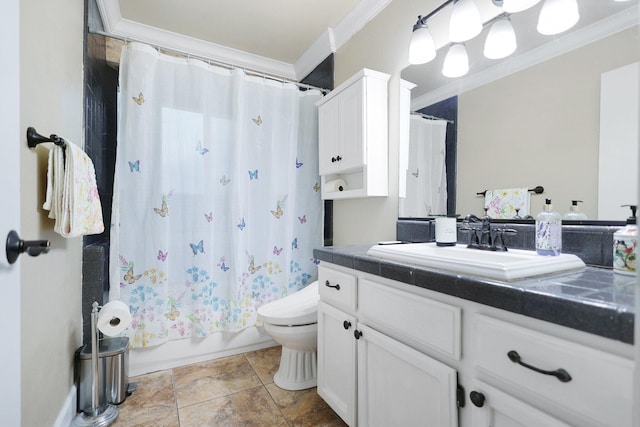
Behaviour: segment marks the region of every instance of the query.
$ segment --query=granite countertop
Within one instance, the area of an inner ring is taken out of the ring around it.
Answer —
[[[469,275],[462,275],[446,271],[422,267],[407,263],[398,263],[366,255],[371,245],[349,245],[345,246],[316,248],[313,256],[319,260],[457,297],[612,339],[633,345],[633,336],[635,305],[635,277],[615,274],[609,269],[588,266],[583,270],[530,279],[505,282]]]

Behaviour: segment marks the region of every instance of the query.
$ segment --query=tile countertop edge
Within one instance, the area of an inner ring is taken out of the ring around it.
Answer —
[[[373,245],[347,245],[343,246],[315,248],[313,254],[318,260],[383,277],[504,310],[619,341],[633,345],[634,311],[634,301],[627,301],[627,305],[602,298],[591,297],[589,292],[582,292],[586,295],[561,294],[554,289],[563,288],[579,291],[584,290],[579,287],[581,281],[588,281],[593,276],[604,285],[614,287],[614,273],[608,270],[588,266],[583,272],[572,272],[535,279],[527,279],[511,282],[502,282],[469,275],[464,275],[408,264],[389,261],[367,255],[367,251]],[[599,294],[593,289],[592,295]]]

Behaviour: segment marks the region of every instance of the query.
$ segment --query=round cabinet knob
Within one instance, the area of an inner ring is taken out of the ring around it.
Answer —
[[[354,335],[355,339],[359,339],[363,335],[362,332],[356,329],[354,332]]]
[[[343,326],[345,330],[348,330],[351,326],[351,322],[350,322],[346,320],[343,322]]]
[[[341,156],[338,155],[336,158],[336,161],[341,161],[342,160]]]
[[[485,401],[485,397],[482,393],[475,391],[471,391],[470,394],[470,399],[475,406],[479,407],[483,407]]]
[[[334,163],[338,160],[334,157],[332,157],[331,160],[332,163]]]

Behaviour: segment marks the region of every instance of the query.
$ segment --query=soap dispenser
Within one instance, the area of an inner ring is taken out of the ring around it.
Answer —
[[[536,216],[535,225],[535,240],[536,250],[539,255],[552,256],[558,256],[561,254],[562,242],[562,217],[558,212],[554,211],[551,203],[551,199],[546,199],[543,211]]]
[[[585,213],[581,212],[579,208],[578,203],[582,203],[582,200],[572,200],[572,204],[570,208],[570,211],[566,213],[563,217],[563,220],[585,220],[587,219],[587,215]]]
[[[635,275],[636,271],[638,229],[636,223],[636,215],[637,205],[622,205],[629,206],[633,215],[627,218],[626,226],[614,233],[613,238],[613,268],[615,273],[630,275]]]

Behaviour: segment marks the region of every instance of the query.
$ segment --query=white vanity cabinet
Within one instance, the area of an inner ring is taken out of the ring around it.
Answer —
[[[457,380],[456,370],[408,346],[359,322],[357,328],[360,337],[357,344],[358,405],[357,424],[361,426],[381,427],[396,426],[423,426],[456,427],[458,423],[456,398]]]
[[[318,355],[318,392],[349,426],[512,427],[632,427],[633,367],[632,346],[528,317],[324,262],[319,266]],[[464,406],[458,407],[462,390],[465,397]]]
[[[474,339],[475,353],[474,364],[478,374],[499,387],[515,391],[520,400],[520,404],[500,405],[506,400],[497,393],[494,396],[481,390],[472,390],[483,394],[492,412],[508,406],[526,408],[525,401],[534,405],[582,427],[611,426],[632,426],[633,364],[631,360],[593,348],[556,337],[485,315],[475,315],[476,329]],[[523,425],[565,425],[561,423],[553,424],[535,424],[538,415],[531,409],[522,409],[522,419],[533,421]],[[483,421],[473,427],[486,426]]]
[[[459,344],[453,343],[460,334],[460,311],[454,307],[448,307],[411,293],[385,286],[369,279],[358,278],[357,273],[319,266],[319,290],[321,301],[318,308],[318,393],[346,423],[352,426],[419,426],[458,427],[457,406],[457,371],[432,357],[416,348],[435,348],[444,353],[459,354]],[[433,320],[442,322],[442,326],[451,332],[451,336],[441,340],[443,333],[405,333],[412,329],[422,331],[439,329],[430,327]],[[414,341],[419,344],[415,347],[406,344]]]
[[[357,342],[353,335],[357,323],[356,318],[321,301],[318,307],[318,375],[317,390],[319,394],[348,425],[354,426],[356,418],[356,382],[357,378],[356,365],[356,348]]]
[[[512,427],[516,426],[523,427],[569,427],[571,426],[560,421],[496,388],[492,387],[487,384],[480,381],[474,381],[473,387],[469,394],[471,406],[473,427]]]
[[[351,198],[388,195],[388,85],[389,75],[368,69],[364,69],[340,85],[318,102],[319,138],[319,172],[321,176],[321,193],[323,199]]]

